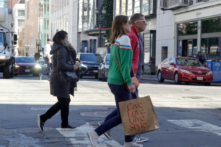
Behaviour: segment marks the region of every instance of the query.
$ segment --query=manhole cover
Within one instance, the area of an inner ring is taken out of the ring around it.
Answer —
[[[50,108],[31,108],[31,110],[38,111],[45,111],[49,109]]]
[[[111,111],[99,111],[95,112],[83,112],[79,114],[86,117],[104,117],[104,118],[111,113],[109,112]]]

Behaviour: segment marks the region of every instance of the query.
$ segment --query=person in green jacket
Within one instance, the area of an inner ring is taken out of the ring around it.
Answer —
[[[108,81],[108,85],[111,91],[114,95],[115,97],[116,105],[118,112],[116,116],[105,122],[100,126],[93,131],[91,131],[87,132],[87,135],[92,145],[92,147],[97,147],[98,138],[103,134],[114,127],[122,123],[119,107],[119,102],[121,102],[126,101],[130,99],[130,94],[135,92],[136,91],[135,87],[132,83],[131,75],[130,75],[132,60],[133,52],[131,46],[130,39],[127,35],[131,30],[131,24],[128,17],[129,16],[119,15],[115,17],[115,18],[112,25],[112,30],[110,42],[112,44],[110,56],[109,67]],[[143,145],[138,144],[134,142],[133,141],[134,136],[125,136],[125,140],[124,147],[143,147]],[[125,85],[126,83],[128,87],[128,90]]]

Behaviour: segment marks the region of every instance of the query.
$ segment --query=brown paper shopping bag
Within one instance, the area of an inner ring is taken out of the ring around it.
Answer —
[[[139,99],[130,100],[122,102],[119,103],[120,110],[122,122],[124,129],[125,135],[137,135],[141,134],[155,130],[159,128],[159,125],[157,117],[151,100],[149,96],[145,96],[147,97],[137,98]]]

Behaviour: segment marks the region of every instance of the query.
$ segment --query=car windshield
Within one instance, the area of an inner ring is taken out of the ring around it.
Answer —
[[[110,59],[110,55],[107,55],[106,57],[106,61],[109,61]]]
[[[18,58],[16,59],[16,63],[36,63],[35,59],[33,58],[29,58],[26,57],[22,58]]]
[[[98,61],[102,61],[102,57],[98,54],[81,54],[80,60],[83,61],[91,61],[95,62]]]
[[[177,59],[177,65],[184,66],[197,66],[201,67],[202,65],[198,60],[192,59],[185,59],[179,58],[181,59]]]
[[[4,43],[4,35],[1,31],[0,36],[0,45],[3,45]]]

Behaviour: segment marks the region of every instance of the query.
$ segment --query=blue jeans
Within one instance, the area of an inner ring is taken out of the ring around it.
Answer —
[[[108,120],[96,129],[95,130],[95,131],[99,136],[103,134],[107,131],[108,131],[114,127],[115,127],[122,123],[121,117],[120,114],[119,106],[119,102],[126,101],[130,99],[130,91],[126,89],[124,85],[118,85],[108,84],[111,91],[114,94],[115,98],[116,105],[117,107],[115,113],[117,113]],[[134,136],[125,136],[125,142],[132,142],[134,138]]]
[[[49,63],[49,59],[46,57],[44,57],[44,60],[47,65],[47,68],[41,73],[45,75],[46,74],[48,74],[48,78],[50,78],[51,72],[51,68]]]
[[[117,108],[115,109],[105,118],[104,122],[108,121],[109,119],[117,115],[118,111]],[[139,97],[139,92],[137,87],[136,90],[137,95],[135,94],[131,94],[132,99],[140,98]]]

